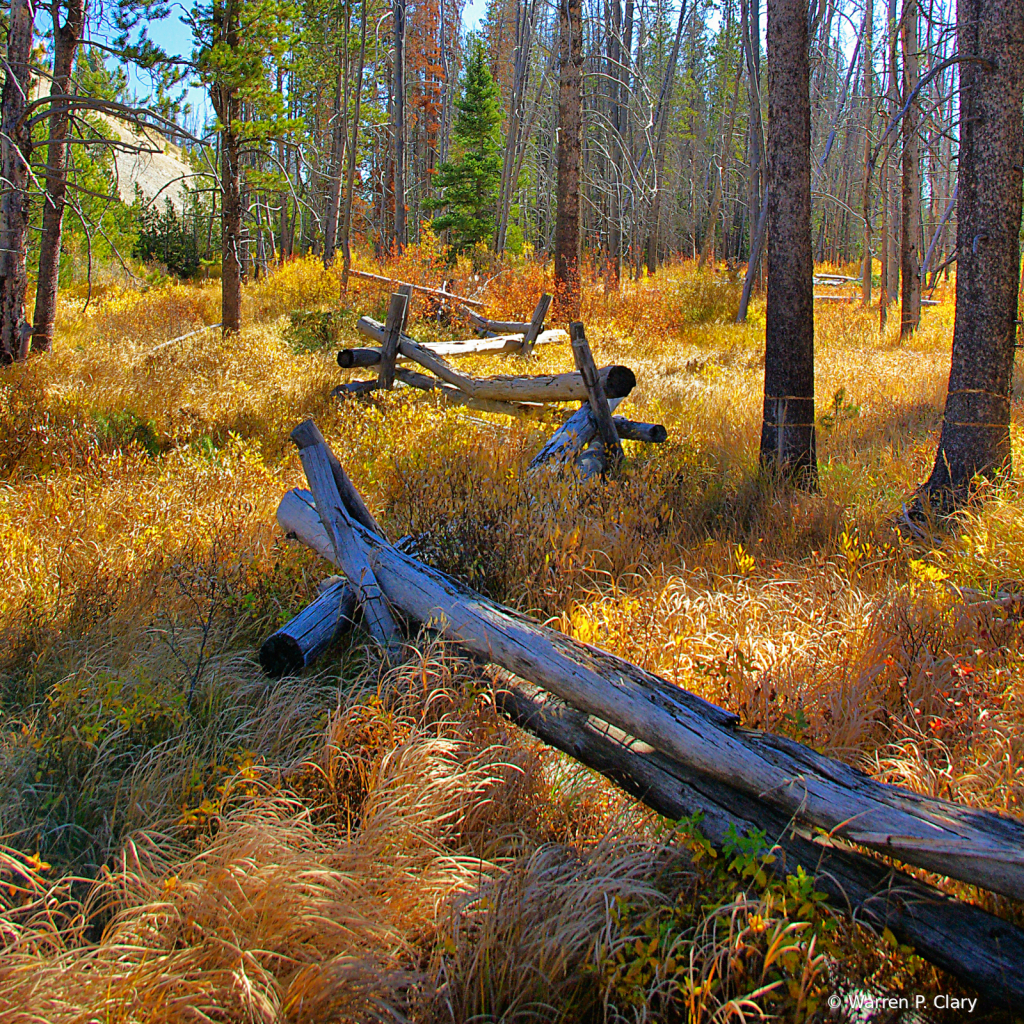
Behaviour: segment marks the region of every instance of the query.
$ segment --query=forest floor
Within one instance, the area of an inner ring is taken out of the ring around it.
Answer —
[[[787,494],[756,479],[763,373],[764,302],[743,327],[731,325],[739,287],[679,265],[607,296],[598,283],[585,294],[583,316],[597,360],[634,366],[639,384],[620,412],[669,428],[664,446],[626,445],[629,465],[614,481],[584,488],[552,475],[526,483],[523,467],[553,427],[443,408],[419,391],[336,401],[329,389],[366,371],[339,371],[334,358],[362,313],[383,317],[387,288],[355,281],[347,294],[312,261],[296,261],[246,291],[244,331],[225,340],[215,331],[156,347],[220,317],[216,283],[63,295],[55,353],[0,372],[0,833],[0,1018],[4,1021],[630,1020],[832,1019],[825,998],[840,986],[881,994],[962,992],[959,985],[897,945],[821,908],[801,881],[766,881],[749,845],[711,857],[693,821],[673,828],[592,773],[519,732],[496,713],[478,668],[424,635],[389,678],[359,631],[344,639],[313,671],[272,682],[255,660],[259,642],[309,601],[329,567],[279,535],[276,503],[303,475],[288,431],[312,415],[389,535],[419,534],[422,557],[495,597],[677,682],[740,714],[745,724],[787,734],[902,786],[1002,812],[1024,816],[1024,654],[1019,617],[972,609],[963,593],[1024,590],[1024,482],[989,486],[955,527],[909,543],[891,528],[904,500],[931,471],[942,414],[954,314],[951,288],[907,343],[856,305],[822,304],[816,320],[820,493]],[[524,262],[490,282],[488,316],[526,320],[545,282],[543,268]],[[471,335],[465,326],[441,329],[417,299],[408,332],[422,339]],[[1021,906],[938,879],[950,891],[1024,924]],[[395,276],[439,283],[433,254],[410,250]],[[537,349],[540,370],[572,369],[565,344]],[[1014,459],[1021,465],[1022,374],[1014,374]],[[509,372],[509,361],[483,356],[459,362],[469,373]],[[333,320],[290,316],[297,310],[334,311]],[[464,268],[453,289],[474,288]]]

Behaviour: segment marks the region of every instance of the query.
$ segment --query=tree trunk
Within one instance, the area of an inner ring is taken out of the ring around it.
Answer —
[[[50,118],[39,261],[32,344],[32,351],[49,351],[53,341],[58,285],[63,213],[66,199],[67,180],[66,171],[67,149],[66,141],[70,123],[70,111],[51,111]],[[50,94],[55,104],[57,97],[71,93],[71,72],[84,20],[84,0],[69,0],[65,23],[60,25],[60,9],[58,3],[53,6],[54,60],[53,77]]]
[[[393,0],[394,40],[394,178],[395,213],[394,220],[394,242],[400,252],[406,244],[405,151],[405,89],[404,54],[406,7],[405,0]]]
[[[12,0],[10,7],[6,59],[6,71],[0,104],[0,171],[3,177],[0,195],[0,365],[26,358],[31,329],[25,318],[25,296],[27,287],[26,248],[29,214],[28,183],[31,137],[23,122],[30,91],[34,11],[28,0]]]
[[[559,121],[557,155],[557,197],[554,278],[558,302],[563,314],[572,320],[578,318],[580,306],[580,164],[582,125],[581,117],[583,52],[582,47],[582,0],[559,0],[560,33],[559,108]]]
[[[233,120],[230,120],[222,132],[222,166],[221,171],[222,211],[222,330],[224,334],[240,332],[241,292],[242,201],[240,183],[239,148]],[[227,99],[228,108],[233,109],[237,104],[235,97],[231,94]]]
[[[901,337],[907,337],[917,329],[920,323],[921,295],[920,263],[921,259],[921,185],[919,125],[919,114],[916,100],[906,112],[903,123],[901,237],[900,263],[901,271]],[[919,55],[917,0],[909,0],[904,14],[902,38],[904,58],[904,97],[908,97],[917,86]]]
[[[863,240],[862,245],[862,302],[866,309],[871,303],[873,261],[871,252],[872,238],[870,194],[871,174],[871,129],[874,94],[873,69],[873,21],[874,15],[873,0],[866,0],[864,39],[864,84],[865,106],[864,131],[864,161],[862,187]]]
[[[769,185],[768,230],[768,273],[764,407],[760,454],[762,468],[792,478],[802,486],[817,486],[816,440],[814,422],[814,342],[810,200],[810,114],[806,0],[767,0],[767,36],[769,80],[768,154]]]
[[[1021,105],[1024,92],[1024,0],[960,0],[956,12],[960,54],[980,56],[993,63],[988,67],[965,63],[960,66],[961,150],[959,165],[957,241],[959,255],[956,286],[956,315],[948,392],[936,463],[921,495],[943,511],[963,503],[976,473],[990,477],[1010,466],[1010,399],[1018,302],[1019,236],[1024,145],[1021,128]]]
[[[347,127],[345,115],[348,109],[349,95],[348,75],[349,65],[348,39],[350,29],[351,7],[346,4],[343,29],[343,51],[340,55],[341,66],[338,72],[332,116],[331,155],[329,173],[329,192],[324,231],[323,263],[325,268],[331,267],[335,260],[341,211],[342,177],[345,167],[345,156],[347,145]]]
[[[344,209],[342,221],[343,277],[343,284],[346,288],[351,267],[351,250],[350,241],[352,217],[354,178],[359,134],[366,46],[367,12],[367,2],[363,0],[361,13],[360,44],[355,91],[355,102],[351,138],[348,150],[348,162]]]

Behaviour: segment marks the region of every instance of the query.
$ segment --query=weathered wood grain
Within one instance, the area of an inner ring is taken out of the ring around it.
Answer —
[[[381,348],[381,356],[378,374],[378,388],[388,390],[393,386],[395,371],[395,363],[400,338],[403,332],[411,291],[409,285],[402,285],[400,290],[391,295]]]
[[[273,677],[278,677],[296,672],[311,664],[337,639],[353,627],[357,608],[356,593],[346,580],[339,580],[323,590],[317,598],[295,617],[265,640],[259,649],[259,660],[264,672]]]
[[[608,390],[606,380],[598,373],[582,322],[576,321],[570,324],[570,339],[577,367],[585,385],[587,397],[597,426],[597,431],[604,447],[602,472],[619,464],[624,460],[623,450],[612,417],[607,399],[621,396]]]
[[[1024,891],[1024,822],[932,798],[882,783],[784,738],[736,729],[734,716],[617,657],[578,642],[495,603],[433,569],[412,560],[356,526],[384,592],[395,605],[415,620],[434,625],[442,634],[578,708],[627,732],[714,784],[729,785],[810,827],[818,827],[842,839],[860,843],[905,862],[1016,898]],[[293,490],[284,497],[277,513],[280,525],[333,562],[336,553],[308,495]]]
[[[802,866],[833,905],[880,930],[887,926],[900,941],[913,946],[919,954],[969,984],[994,1003],[1024,998],[1024,931],[978,907],[952,899],[942,891],[849,848],[821,840],[795,824],[788,814],[731,786],[708,780],[609,724],[552,699],[530,686],[508,678],[495,686],[495,705],[515,723],[604,775],[663,816],[673,820],[701,814],[701,831],[720,848],[733,826],[740,835],[760,830],[780,857],[778,868],[790,874]]]
[[[522,351],[522,334],[512,333],[506,335],[486,338],[474,338],[443,342],[422,343],[422,347],[449,360],[474,355],[518,354]],[[356,328],[358,332],[379,342],[383,339],[384,325],[372,317],[364,316],[357,321]],[[568,340],[568,334],[559,328],[542,332],[538,337],[535,345],[561,344]],[[420,344],[406,334],[405,337],[417,344]]]

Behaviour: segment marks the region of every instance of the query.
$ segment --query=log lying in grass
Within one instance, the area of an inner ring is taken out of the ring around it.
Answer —
[[[343,368],[365,367],[378,366],[381,361],[381,348],[352,348],[338,351],[337,359],[339,366]]]
[[[323,590],[317,598],[298,615],[264,641],[259,650],[259,660],[264,672],[273,677],[294,673],[311,664],[337,639],[352,628],[356,616],[357,600],[355,592],[345,580],[339,580]]]
[[[407,286],[411,289],[422,293],[450,300],[470,306],[483,307],[484,303],[481,301],[453,294],[442,289],[437,289],[426,286],[404,282],[368,272],[350,269],[348,274],[357,278],[392,285]]]
[[[482,331],[489,331],[498,334],[515,334],[524,335],[530,326],[529,322],[500,321],[488,319],[470,310],[466,310],[464,314],[475,327]]]
[[[994,1002],[1024,998],[1024,931],[975,906],[954,900],[939,890],[856,851],[814,841],[804,832],[795,831],[789,815],[726,784],[714,783],[606,723],[546,697],[531,687],[511,683],[495,688],[495,701],[500,710],[518,725],[609,778],[656,811],[672,820],[702,814],[701,831],[719,848],[726,841],[732,826],[741,834],[760,829],[783,856],[781,866],[788,874],[803,866],[832,904],[879,929],[888,927],[899,940],[914,947],[924,957],[963,980]]]
[[[488,378],[475,378],[457,371],[432,349],[425,347],[404,335],[399,339],[399,353],[429,370],[446,383],[458,388],[472,398],[508,401],[543,402],[583,400],[588,396],[587,387],[580,373],[528,376],[500,376]],[[625,397],[635,387],[636,379],[632,370],[624,366],[608,366],[599,371],[599,378],[607,397]]]
[[[931,798],[882,783],[799,744],[779,737],[736,729],[735,716],[623,660],[572,639],[501,606],[431,568],[414,561],[359,526],[354,526],[387,600],[415,620],[430,624],[448,638],[640,740],[713,783],[728,785],[811,828],[815,827],[921,868],[974,884],[1017,899],[1024,890],[1024,822]],[[336,555],[307,492],[291,491],[283,497],[277,516],[282,528],[333,562]]]
[[[428,375],[399,368],[396,371],[396,379],[412,387],[440,395],[446,403],[464,406],[475,410],[513,416],[543,417],[549,413],[543,405],[505,402],[496,400],[472,398],[459,389],[446,384]]]
[[[377,642],[387,649],[397,642],[398,630],[372,568],[367,560],[365,547],[355,535],[356,523],[348,511],[335,483],[326,444],[317,441],[306,446],[300,442],[300,458],[314,497],[314,504],[322,530],[329,543],[333,556],[331,560],[344,572],[354,590],[368,630]],[[364,529],[366,536],[377,536]]]
[[[663,425],[638,422],[615,416],[613,420],[619,439],[660,444],[667,440],[667,430]]]
[[[597,434],[597,423],[589,404],[585,403],[570,416],[533,458],[528,466],[528,470],[533,470],[548,462],[564,462],[575,457]],[[611,410],[621,403],[622,399],[611,399],[608,404]]]
[[[515,333],[502,336],[459,340],[448,342],[437,342],[425,343],[421,346],[434,354],[450,359],[483,354],[512,354],[521,352],[523,337]],[[373,318],[365,316],[357,321],[356,328],[360,333],[379,342],[384,338],[384,325]],[[540,334],[535,344],[542,345],[564,343],[567,339],[567,333],[559,329],[552,329]],[[413,339],[403,335],[405,339],[417,344]],[[344,366],[339,355],[339,364]]]

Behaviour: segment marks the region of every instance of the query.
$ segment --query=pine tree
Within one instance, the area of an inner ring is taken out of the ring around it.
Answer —
[[[447,212],[433,220],[433,229],[447,231],[452,254],[464,252],[493,237],[498,190],[501,176],[500,139],[499,128],[502,116],[498,88],[487,65],[485,51],[481,40],[475,40],[465,73],[462,94],[457,104],[459,111],[452,130],[457,155],[455,159],[441,164],[437,180],[440,197],[429,204],[432,209],[447,208]]]

